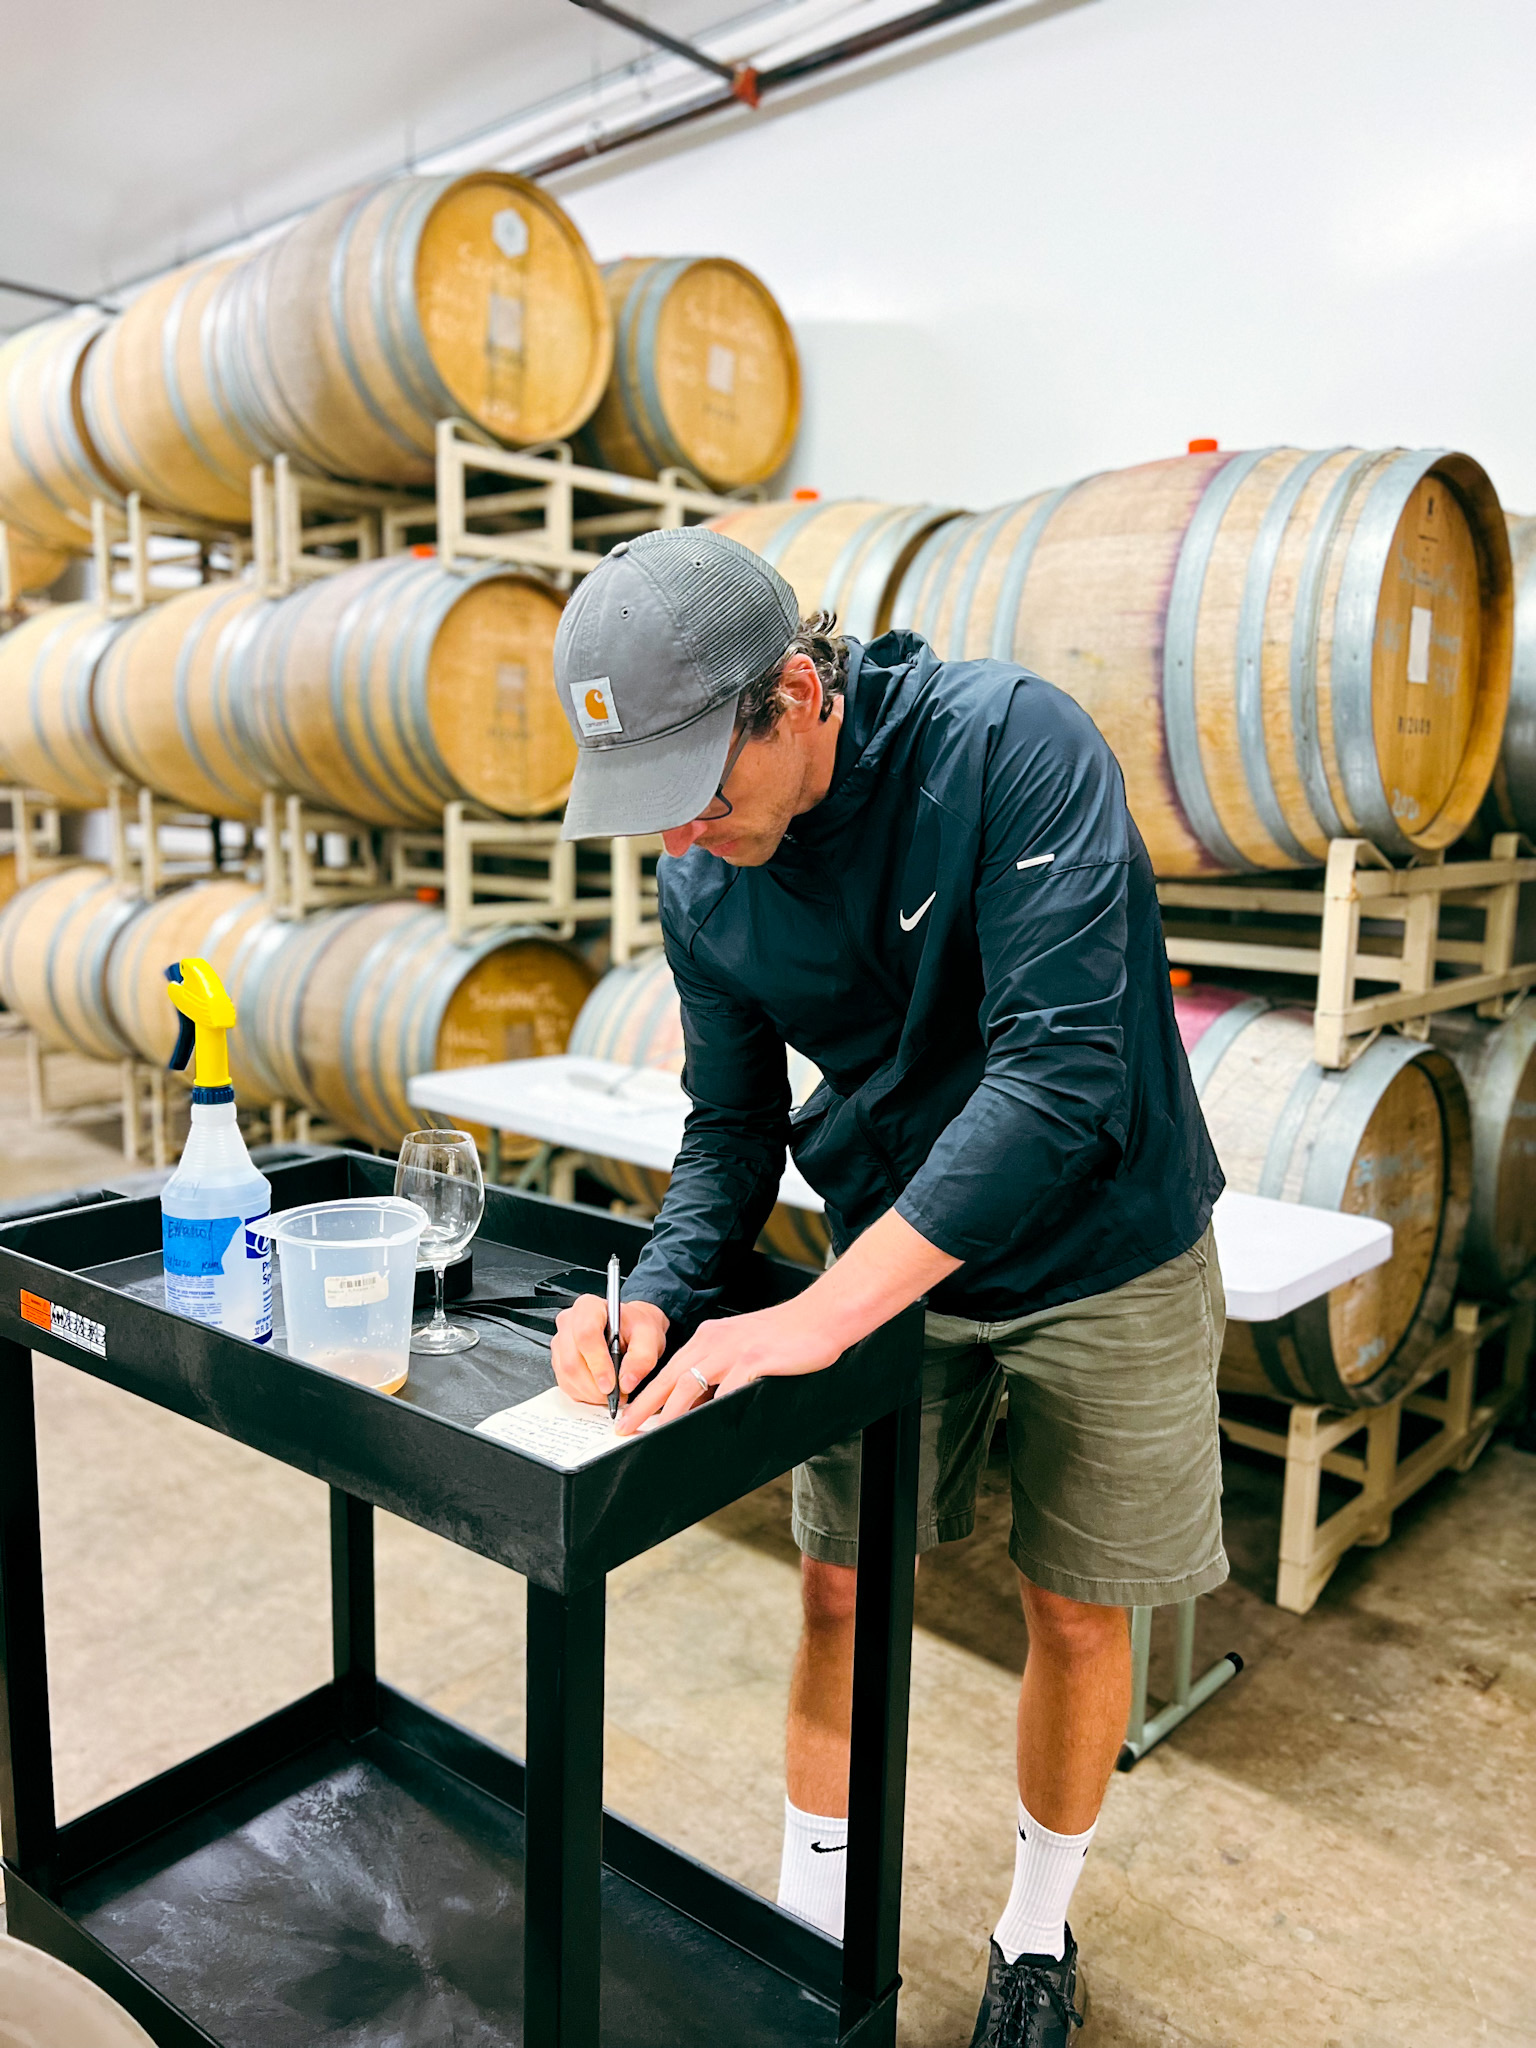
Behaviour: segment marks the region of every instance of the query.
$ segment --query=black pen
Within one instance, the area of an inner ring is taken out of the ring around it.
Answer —
[[[608,1396],[608,1406],[611,1419],[617,1419],[620,1402],[620,1365],[623,1349],[620,1337],[620,1291],[621,1281],[619,1256],[615,1253],[610,1258],[607,1271],[607,1314],[608,1346],[614,1369],[614,1384]]]

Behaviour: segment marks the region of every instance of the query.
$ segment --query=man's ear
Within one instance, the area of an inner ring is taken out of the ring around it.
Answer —
[[[822,686],[813,661],[805,653],[796,653],[787,661],[779,679],[779,688],[784,708],[783,715],[795,729],[808,729],[819,721],[822,705]]]

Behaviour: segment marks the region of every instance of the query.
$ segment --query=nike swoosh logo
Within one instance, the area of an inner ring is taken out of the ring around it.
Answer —
[[[1016,869],[1020,870],[1047,865],[1054,861],[1055,856],[1052,852],[1043,855],[1022,859],[1016,862]]]
[[[914,930],[936,899],[936,889],[929,897],[910,917],[899,912],[899,920],[902,930],[909,933]]]
[[[817,1841],[812,1841],[811,1848],[813,1853],[822,1854],[836,1853],[846,1850],[847,1843],[824,1845]]]

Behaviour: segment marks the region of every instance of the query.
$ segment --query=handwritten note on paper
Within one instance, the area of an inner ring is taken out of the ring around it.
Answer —
[[[577,1404],[556,1386],[532,1399],[494,1413],[477,1425],[477,1431],[532,1454],[562,1470],[574,1470],[598,1457],[624,1447],[634,1439],[617,1435],[605,1405]]]

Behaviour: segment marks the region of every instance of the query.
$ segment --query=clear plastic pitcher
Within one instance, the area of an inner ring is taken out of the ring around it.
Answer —
[[[395,1392],[407,1379],[418,1241],[429,1219],[420,1205],[398,1197],[382,1196],[309,1204],[279,1213],[266,1226],[278,1249],[286,1333],[281,1343],[291,1356],[381,1392]]]

